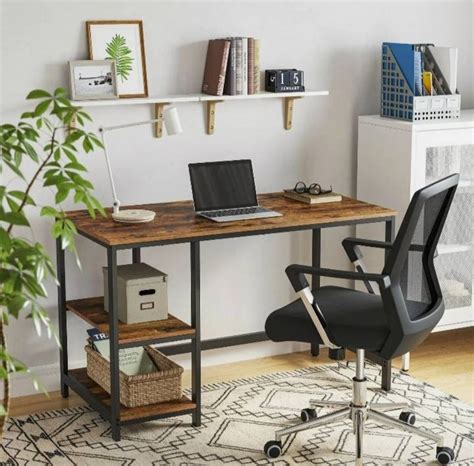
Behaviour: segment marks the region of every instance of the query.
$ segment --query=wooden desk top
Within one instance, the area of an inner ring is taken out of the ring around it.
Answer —
[[[195,215],[191,201],[184,201],[133,206],[132,208],[141,208],[156,211],[156,217],[152,222],[137,224],[124,224],[113,221],[111,217],[91,219],[86,211],[68,211],[68,216],[75,224],[80,234],[104,246],[131,247],[144,245],[181,243],[200,240],[204,240],[308,229],[324,226],[331,226],[369,222],[377,219],[381,220],[398,215],[395,210],[386,208],[345,197],[342,201],[317,205],[310,205],[285,198],[282,192],[258,195],[260,205],[280,212],[284,216],[271,218],[223,223],[217,223]]]

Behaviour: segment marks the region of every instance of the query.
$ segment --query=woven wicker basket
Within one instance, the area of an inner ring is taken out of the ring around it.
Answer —
[[[130,408],[163,402],[173,400],[180,399],[182,395],[181,386],[181,380],[183,369],[164,355],[152,347],[145,347],[145,349],[160,370],[152,373],[130,376],[120,371],[119,375],[120,383],[120,402],[125,406]],[[85,349],[87,356],[87,375],[99,385],[110,395],[110,363],[99,353],[87,345]]]

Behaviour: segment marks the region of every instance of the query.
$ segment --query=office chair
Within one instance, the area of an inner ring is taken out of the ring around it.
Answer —
[[[265,327],[268,337],[274,341],[293,341],[324,344],[330,348],[350,348],[357,354],[352,400],[345,402],[310,400],[310,407],[301,411],[302,423],[276,431],[275,439],[265,444],[264,451],[269,458],[278,458],[282,451],[281,437],[325,425],[348,418],[352,420],[356,443],[356,465],[363,465],[363,444],[364,426],[368,418],[387,426],[401,429],[437,442],[436,458],[440,464],[447,464],[455,459],[453,450],[445,445],[443,437],[432,432],[415,428],[415,414],[404,410],[397,420],[382,412],[408,408],[408,403],[368,404],[367,399],[367,382],[364,371],[365,351],[370,351],[387,360],[403,355],[419,345],[439,322],[444,312],[444,304],[433,261],[437,244],[458,184],[459,174],[454,174],[417,191],[411,201],[394,243],[348,238],[342,242],[357,271],[344,271],[291,264],[285,271],[299,299],[274,312],[268,317]],[[325,286],[312,291],[304,274],[335,278],[359,280],[365,283],[368,292],[333,286]],[[389,251],[386,263],[381,274],[366,272],[359,246],[381,248]],[[337,408],[335,412],[317,418],[316,407]],[[377,284],[381,295],[374,294],[372,284]]]

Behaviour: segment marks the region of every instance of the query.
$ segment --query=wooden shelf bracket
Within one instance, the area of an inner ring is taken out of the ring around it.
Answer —
[[[222,100],[211,100],[207,101],[207,122],[206,133],[211,136],[214,132],[215,126],[216,108],[216,104],[222,102]]]
[[[297,99],[302,98],[300,97],[294,96],[296,97],[285,97],[285,117],[284,126],[286,130],[292,130],[293,115],[294,101]]]
[[[154,119],[159,120],[155,122],[154,127],[154,136],[157,138],[161,138],[163,134],[163,117],[164,107],[169,104],[167,103],[157,103],[153,106],[155,107],[155,112]]]

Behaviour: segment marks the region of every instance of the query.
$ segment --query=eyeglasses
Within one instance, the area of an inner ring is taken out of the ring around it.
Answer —
[[[333,189],[331,184],[329,189],[323,189],[320,184],[316,183],[314,183],[310,184],[308,188],[305,183],[301,181],[300,181],[298,182],[297,182],[293,190],[295,192],[299,194],[308,193],[312,195],[316,195],[325,194],[331,193]]]

